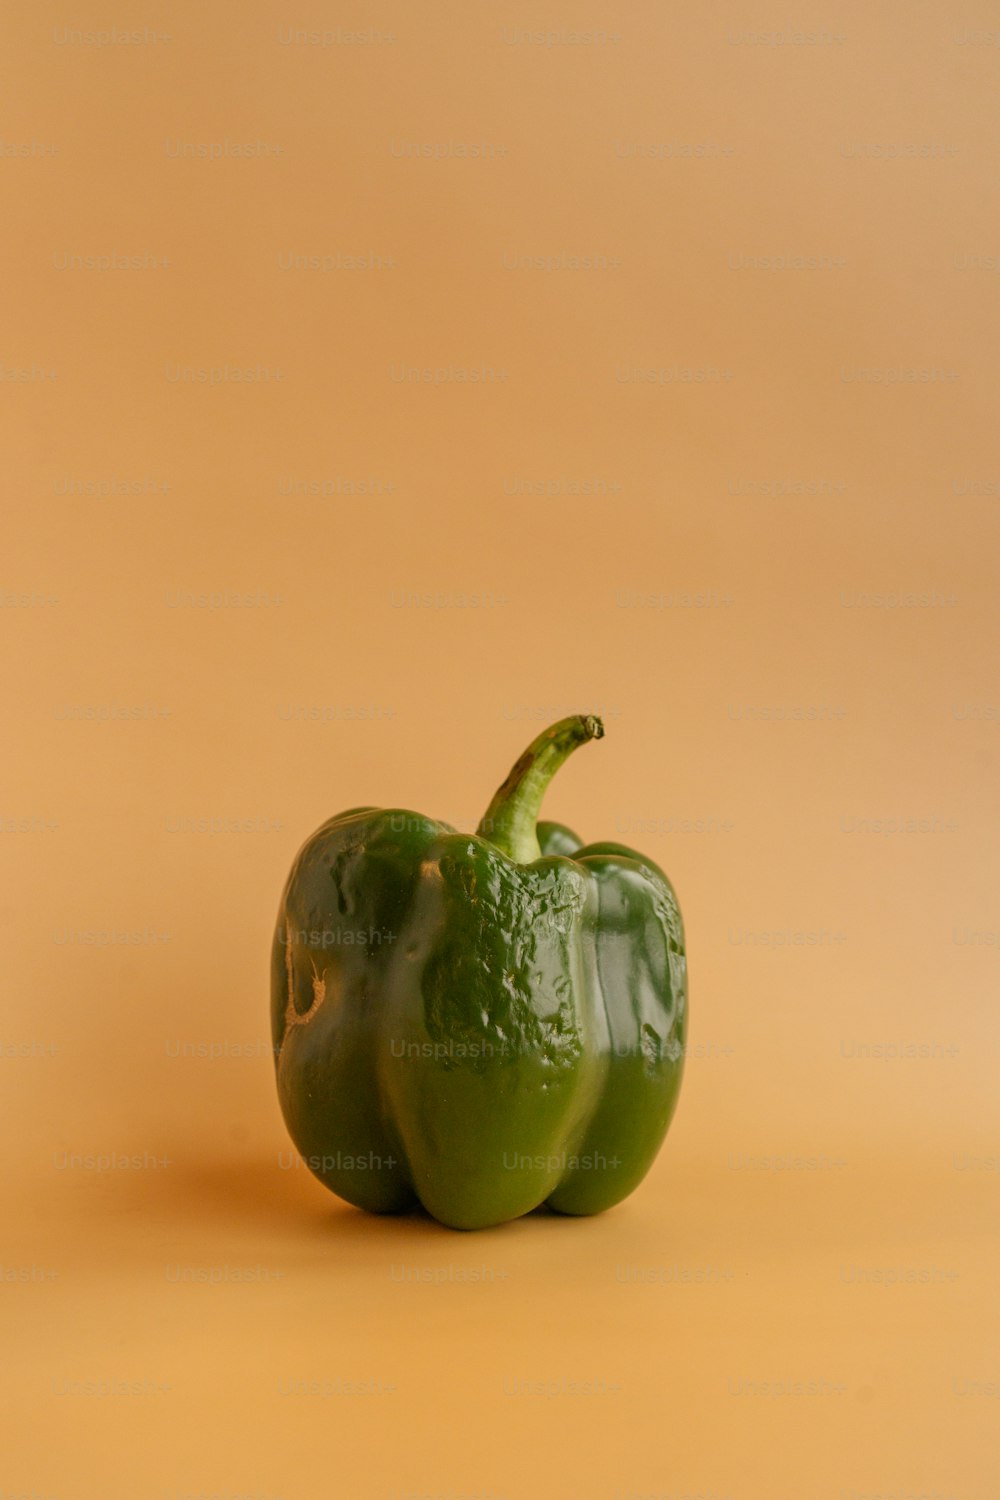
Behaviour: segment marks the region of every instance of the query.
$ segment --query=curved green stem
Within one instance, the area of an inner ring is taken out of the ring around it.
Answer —
[[[536,831],[536,823],[546,789],[555,772],[578,746],[604,735],[604,727],[600,718],[593,715],[577,715],[563,719],[542,732],[519,758],[503,784],[497,791],[477,829],[477,834],[520,863],[528,863],[541,856]]]

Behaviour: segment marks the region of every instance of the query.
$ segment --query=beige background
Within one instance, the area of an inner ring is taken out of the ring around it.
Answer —
[[[0,1495],[402,1500],[734,1500],[993,1499],[997,1486],[1000,1111],[997,1104],[998,542],[999,34],[988,5],[578,6],[184,4],[156,7],[7,6],[2,32],[3,560],[2,1053],[4,1210],[0,1236]],[[358,803],[403,804],[472,828],[514,758],[542,724],[572,711],[603,711],[609,734],[562,771],[547,814],[649,851],[674,878],[689,930],[691,1051],[680,1108],[661,1160],[627,1205],[589,1222],[532,1218],[469,1237],[421,1220],[367,1220],[291,1165],[267,1054],[267,955],[279,892],[296,847],[330,813]]]

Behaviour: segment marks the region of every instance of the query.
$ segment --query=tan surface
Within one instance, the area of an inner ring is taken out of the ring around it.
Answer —
[[[876,1495],[992,1500],[997,1491],[998,1363],[997,656],[997,68],[989,7],[850,5],[792,15],[746,6],[629,7],[619,22],[592,6],[540,18],[479,7],[194,6],[113,16],[169,38],[103,45],[71,35],[113,20],[39,3],[3,17],[3,442],[5,477],[2,868],[4,1173],[0,1493],[63,1499],[202,1496],[575,1500],[855,1500]],[[650,850],[676,881],[689,932],[693,1014],[689,1071],[669,1145],[641,1191],[615,1213],[585,1223],[533,1218],[480,1236],[362,1218],[292,1168],[267,1056],[267,953],[280,887],[298,843],[330,812],[362,802],[408,805],[471,828],[514,757],[545,720],[596,709],[609,734],[562,771],[548,814]],[[288,28],[380,28],[380,42],[289,43]],[[502,370],[506,379],[399,382],[399,366]],[[599,42],[517,42],[524,25],[611,31]],[[437,160],[401,155],[402,143],[487,145],[494,153]],[[141,269],[70,269],[63,258],[116,254],[170,261]],[[287,258],[371,255],[392,265],[286,270]],[[178,368],[266,370],[257,383],[177,380]],[[746,37],[793,23],[826,39],[769,46]],[[176,155],[226,141],[262,144],[252,159]],[[519,266],[517,257],[605,256],[591,268]],[[774,254],[815,259],[792,270],[743,264]]]

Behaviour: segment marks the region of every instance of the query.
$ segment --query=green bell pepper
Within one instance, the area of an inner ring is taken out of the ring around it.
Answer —
[[[406,810],[357,808],[330,818],[307,840],[294,861],[281,901],[272,956],[272,1030],[279,1098],[285,1122],[302,1159],[328,1188],[354,1205],[381,1214],[423,1207],[444,1225],[467,1230],[508,1221],[545,1204],[564,1214],[585,1215],[608,1209],[633,1191],[654,1161],[675,1109],[683,1070],[687,1016],[685,937],[675,892],[654,862],[616,843],[585,844],[563,825],[536,822],[547,783],[572,750],[605,732],[598,717],[574,715],[545,730],[519,758],[473,836]]]

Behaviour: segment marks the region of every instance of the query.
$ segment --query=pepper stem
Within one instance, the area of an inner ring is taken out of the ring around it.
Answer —
[[[604,735],[604,727],[600,718],[593,715],[575,715],[559,721],[541,733],[520,757],[502,785],[497,791],[477,829],[477,833],[518,863],[528,863],[540,857],[536,825],[545,791],[556,771],[578,746]]]

